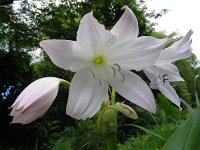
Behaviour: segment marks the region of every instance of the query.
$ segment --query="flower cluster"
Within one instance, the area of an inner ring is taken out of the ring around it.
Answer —
[[[76,41],[54,39],[41,41],[40,45],[48,55],[54,64],[61,68],[75,72],[76,72],[70,84],[68,100],[66,110],[67,114],[76,119],[82,119],[84,120],[95,115],[100,108],[102,103],[108,95],[108,91],[111,86],[118,93],[129,101],[136,104],[152,113],[156,113],[156,106],[154,97],[148,85],[137,75],[130,70],[138,71],[143,70],[151,82],[149,86],[153,89],[159,89],[167,98],[180,107],[180,100],[175,91],[169,83],[173,81],[181,81],[183,80],[179,74],[178,69],[171,62],[188,57],[191,53],[190,47],[191,43],[190,37],[193,31],[191,31],[182,39],[178,41],[168,48],[165,48],[169,41],[169,39],[158,39],[151,36],[146,36],[138,37],[139,29],[137,19],[133,12],[126,5],[122,8],[125,10],[122,16],[110,31],[108,30],[93,17],[93,13],[91,12],[87,14],[81,19]],[[14,117],[12,123],[19,123],[26,124],[38,118],[46,112],[53,102],[57,94],[60,82],[66,82],[64,80],[52,77],[48,77],[37,80],[32,83],[20,94],[15,102],[12,106],[12,111],[10,115]]]

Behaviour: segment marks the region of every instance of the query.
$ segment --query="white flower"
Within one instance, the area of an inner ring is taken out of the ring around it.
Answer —
[[[171,46],[163,50],[157,60],[155,64],[148,68],[144,69],[144,73],[146,74],[150,81],[151,81],[150,86],[153,89],[157,89],[171,101],[179,107],[180,107],[180,99],[173,87],[170,84],[170,82],[177,81],[184,81],[182,77],[179,74],[178,68],[170,62],[178,61],[177,60],[183,59],[191,55],[192,52],[190,48],[192,41],[191,39],[190,41],[190,37],[193,33],[192,29],[191,31],[190,29],[189,31],[185,37],[176,42]]]
[[[13,105],[11,106],[12,110],[10,114],[12,117],[13,115],[13,121],[10,123],[17,123],[26,124],[31,122],[42,116],[49,108],[52,104],[58,92],[59,84],[59,83],[64,80],[53,77],[47,77],[36,80],[32,83],[22,91],[20,95],[17,98]]]
[[[87,14],[82,18],[77,35],[77,41],[63,40],[47,40],[41,41],[40,45],[46,52],[54,63],[56,65],[66,70],[70,70],[76,72],[71,82],[69,93],[68,102],[66,110],[67,114],[77,119],[85,119],[94,115],[99,109],[103,101],[108,95],[108,91],[109,85],[115,89],[119,94],[134,103],[146,109],[151,112],[155,112],[156,110],[155,100],[151,91],[145,82],[138,76],[130,71],[131,69],[140,70],[154,64],[162,49],[168,41],[168,39],[162,39],[162,40],[151,37],[138,37],[138,25],[136,17],[130,9],[126,6],[124,6],[125,12],[116,24],[111,31],[105,30],[105,27],[97,22],[97,21],[93,16],[92,12]]]

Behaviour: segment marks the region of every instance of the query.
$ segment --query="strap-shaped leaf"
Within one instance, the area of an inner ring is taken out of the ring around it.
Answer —
[[[137,128],[138,128],[142,130],[148,134],[152,135],[160,139],[165,141],[165,138],[158,134],[147,129],[143,127],[138,125],[128,124],[126,124]]]
[[[197,92],[196,83],[199,76],[198,74],[196,77],[195,75],[194,81],[194,85],[195,93],[196,101],[197,105],[200,105],[199,102],[200,104],[199,99]]]
[[[170,138],[167,142],[162,149],[163,150],[200,150],[200,107],[192,113],[182,124],[175,132]]]

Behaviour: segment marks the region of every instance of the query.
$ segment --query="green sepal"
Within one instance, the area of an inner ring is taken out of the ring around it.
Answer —
[[[107,106],[109,107],[107,107],[103,110],[101,112],[97,121],[97,127],[100,133],[103,137],[105,137],[110,134],[112,133],[116,133],[117,131],[117,121],[116,119],[117,115],[117,111],[111,107]]]

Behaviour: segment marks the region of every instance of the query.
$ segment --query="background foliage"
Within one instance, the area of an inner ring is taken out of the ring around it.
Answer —
[[[93,149],[104,150],[105,146],[96,129],[96,124],[92,120],[82,121],[77,121],[64,114],[67,101],[68,89],[63,87],[59,88],[59,94],[50,110],[43,117],[32,123],[27,125],[10,124],[12,118],[8,116],[10,110],[8,109],[22,90],[33,81],[39,78],[47,76],[53,76],[65,79],[70,81],[74,73],[59,68],[55,66],[44,52],[40,53],[39,59],[33,59],[34,52],[40,49],[39,45],[39,41],[50,38],[75,40],[80,20],[84,15],[92,10],[96,18],[110,30],[123,13],[121,9],[126,4],[133,10],[137,17],[139,22],[140,36],[145,35],[152,35],[159,38],[167,37],[171,37],[175,40],[180,37],[176,33],[168,34],[155,32],[154,24],[147,20],[152,17],[157,18],[162,16],[167,11],[164,10],[157,14],[148,11],[144,1],[124,0],[87,0],[83,1],[69,0],[63,1],[59,5],[52,0],[44,2],[31,2],[24,0],[18,0],[17,4],[4,5],[0,6],[0,66],[1,70],[0,77],[0,116],[1,120],[0,127],[0,149],[5,150],[25,150],[23,149],[32,150],[32,149],[45,150],[51,149],[53,150],[66,148],[80,150],[86,149],[88,150]],[[153,92],[157,100],[158,112],[153,116],[137,106],[130,104],[137,112],[139,116],[138,120],[131,120],[119,114],[118,117],[118,136],[119,149],[130,149],[134,148],[140,150],[146,149],[153,150],[161,148],[166,141],[161,140],[151,135],[149,135],[137,128],[127,126],[127,124],[136,124],[147,128],[161,135],[162,135],[166,140],[187,116],[188,111],[184,106],[181,112],[163,96],[156,91]],[[175,63],[178,67],[182,76],[186,82],[175,83],[174,86],[180,97],[195,107],[195,99],[193,81],[195,76],[200,73],[199,62],[194,55],[184,60],[179,61]],[[197,82],[197,91],[200,91],[200,82]],[[123,101],[123,97],[117,96],[117,101]],[[143,74],[138,73],[147,81]]]

